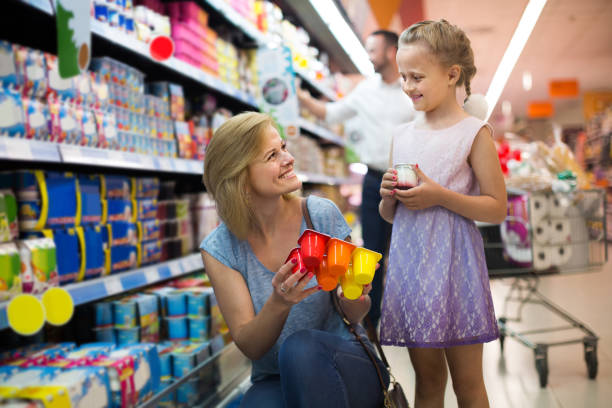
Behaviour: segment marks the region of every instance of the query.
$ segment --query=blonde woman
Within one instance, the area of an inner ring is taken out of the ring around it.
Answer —
[[[242,407],[376,407],[382,403],[382,393],[375,369],[362,347],[347,329],[334,307],[330,294],[321,290],[310,271],[302,270],[292,275],[293,264],[284,262],[306,226],[300,198],[292,194],[301,188],[301,182],[293,171],[294,159],[267,114],[248,112],[233,117],[216,131],[206,151],[204,182],[209,193],[215,198],[222,223],[201,244],[203,260],[221,309],[237,347],[252,361],[252,386],[243,398]],[[314,227],[319,231],[338,238],[346,238],[350,233],[350,229],[336,206],[328,200],[312,196],[307,199],[307,205]],[[351,301],[344,298],[339,288],[333,292],[350,321],[358,323],[370,308],[368,286],[359,300]]]

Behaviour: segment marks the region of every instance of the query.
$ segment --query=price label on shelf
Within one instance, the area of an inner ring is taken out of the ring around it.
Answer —
[[[158,282],[160,279],[160,277],[158,269],[154,267],[149,267],[151,268],[147,268],[144,272],[145,279],[148,284]]]
[[[108,296],[123,292],[123,286],[121,282],[118,278],[114,278],[116,279],[111,279],[104,281],[104,285]]]
[[[169,266],[171,273],[172,276],[178,276],[182,274],[183,272],[183,270],[178,262],[174,262],[169,265]]]

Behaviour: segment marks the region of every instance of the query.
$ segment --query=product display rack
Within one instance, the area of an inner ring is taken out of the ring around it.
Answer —
[[[0,162],[10,168],[50,167],[73,171],[87,168],[102,171],[106,169],[133,174],[142,172],[169,178],[185,175],[201,177],[204,165],[198,160],[152,156],[128,152],[33,140],[4,138],[0,139]],[[91,19],[93,56],[107,56],[129,64],[142,72],[151,80],[164,80],[182,84],[188,96],[209,92],[217,97],[220,105],[237,112],[243,110],[258,110],[258,102],[255,97],[224,82],[174,57],[162,62],[155,61],[150,58],[147,44],[99,21]],[[76,307],[202,271],[203,267],[200,254],[194,253],[180,258],[115,274],[62,286],[72,297]],[[210,339],[212,355],[188,373],[139,406],[141,408],[157,406],[163,400],[201,372],[215,370],[215,382],[193,406],[217,406],[247,381],[250,374],[250,363],[232,342],[219,335]],[[15,21],[29,18],[38,29],[33,32],[10,24],[2,31],[1,38],[55,54],[55,30],[54,11],[49,0],[10,0],[3,6],[8,16],[15,12]],[[264,46],[272,41],[271,36],[262,33],[249,21],[221,0],[196,0],[204,9],[245,34],[237,39],[245,46]],[[344,140],[330,130],[301,118],[298,123],[304,134],[324,145],[346,146]],[[296,68],[295,72],[311,90],[332,101],[337,99],[334,91],[323,83],[318,81],[306,70]],[[346,178],[303,172],[295,172],[304,183],[339,185],[350,182]],[[0,331],[8,328],[6,310],[8,301],[0,304]]]
[[[71,294],[75,306],[84,304],[145,287],[174,278],[190,274],[194,272],[201,271],[203,267],[200,254],[192,254],[180,258],[116,274],[62,286]],[[8,302],[0,303],[0,330],[8,328],[6,313],[6,309]]]

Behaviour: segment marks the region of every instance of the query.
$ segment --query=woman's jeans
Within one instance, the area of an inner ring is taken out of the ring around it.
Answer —
[[[280,376],[269,377],[263,380],[255,382],[249,389],[242,400],[241,407],[250,408],[274,408],[278,407],[297,408],[305,407],[372,408],[382,405],[383,395],[379,379],[372,363],[362,346],[356,339],[348,340],[327,332],[315,330],[301,330],[289,336],[281,346],[279,354],[279,364]],[[385,383],[389,383],[389,377],[383,363],[376,358]]]

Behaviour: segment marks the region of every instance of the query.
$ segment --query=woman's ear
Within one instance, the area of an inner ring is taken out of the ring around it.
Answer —
[[[448,71],[449,85],[455,86],[457,83],[460,77],[461,73],[461,68],[460,66],[455,64],[450,67]]]

